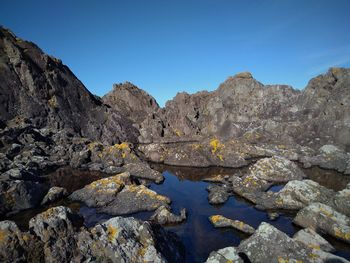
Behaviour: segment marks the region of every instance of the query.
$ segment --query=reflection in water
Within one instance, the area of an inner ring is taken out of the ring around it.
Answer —
[[[306,174],[308,178],[319,183],[320,184],[328,188],[332,189],[336,191],[339,191],[345,188],[348,183],[350,183],[350,176],[348,175],[344,175],[338,172],[332,170],[328,170],[322,169],[318,167],[314,167],[307,169],[303,169],[304,173]]]
[[[205,188],[210,184],[201,180],[219,175],[242,175],[248,169],[202,168],[179,167],[159,165],[151,165],[156,169],[162,172],[166,180],[161,184],[151,184],[150,188],[161,194],[169,197],[172,201],[173,212],[179,213],[181,208],[186,208],[188,212],[188,219],[182,224],[165,228],[172,231],[180,237],[186,248],[187,262],[204,262],[211,251],[230,246],[237,246],[241,240],[247,238],[246,234],[230,229],[215,229],[208,220],[209,215],[220,214],[229,218],[243,221],[257,228],[262,221],[268,222],[289,235],[292,236],[299,228],[292,224],[292,220],[295,215],[295,212],[278,212],[282,215],[275,221],[269,220],[266,213],[255,209],[252,204],[237,196],[231,197],[224,205],[213,206],[208,203],[208,193]],[[55,185],[67,188],[69,192],[79,189],[92,182],[106,176],[101,173],[68,169],[61,169],[47,177],[49,185]],[[327,171],[317,168],[312,168],[304,171],[308,176],[319,183],[335,190],[340,190],[349,182],[350,178],[331,171]],[[102,222],[112,217],[106,214],[98,214],[94,208],[89,208],[79,203],[64,199],[50,206],[64,205],[69,207],[83,216],[85,227],[92,227],[98,222]],[[16,221],[22,229],[28,228],[28,220],[49,207],[38,208],[21,212],[8,219]],[[338,250],[336,254],[349,259],[350,255],[350,246],[328,237],[327,238]],[[148,220],[153,212],[142,212],[130,215],[143,220]],[[282,185],[276,185],[269,189],[273,191],[281,190]]]

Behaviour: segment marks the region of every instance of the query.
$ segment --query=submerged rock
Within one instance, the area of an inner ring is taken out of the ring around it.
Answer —
[[[253,234],[255,231],[255,229],[251,226],[241,221],[237,220],[233,220],[225,217],[221,215],[214,215],[209,217],[210,222],[217,228],[223,228],[228,227],[233,228],[247,234]]]
[[[328,234],[334,237],[347,243],[350,243],[350,218],[336,211],[331,207],[321,203],[313,203],[299,211],[294,219],[294,223],[295,223],[303,227],[308,227],[313,229],[322,233]]]
[[[181,215],[176,215],[172,213],[169,207],[165,206],[160,206],[151,217],[150,220],[158,223],[162,225],[177,224],[182,222],[186,220],[186,210],[185,208],[181,209],[180,214]]]

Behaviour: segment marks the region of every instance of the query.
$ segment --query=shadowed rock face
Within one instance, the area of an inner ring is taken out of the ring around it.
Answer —
[[[84,137],[114,143],[127,140],[134,141],[137,137],[137,132],[132,126],[129,120],[114,110],[103,104],[102,100],[91,94],[66,66],[59,60],[45,54],[34,44],[17,38],[9,31],[0,27],[0,113],[1,121],[16,124],[28,122],[39,128],[46,127],[60,129],[64,128]]]

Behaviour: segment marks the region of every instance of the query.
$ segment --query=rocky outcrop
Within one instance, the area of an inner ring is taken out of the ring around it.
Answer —
[[[222,263],[233,262],[242,263],[244,262],[241,257],[240,257],[236,248],[234,247],[225,247],[227,248],[219,249],[221,250],[211,252],[207,260],[206,259],[206,263]]]
[[[65,207],[60,206],[51,208],[31,219],[29,232],[22,232],[13,221],[4,221],[0,222],[0,262],[56,262],[60,261],[65,262],[182,262],[184,258],[183,248],[177,237],[173,234],[166,231],[158,225],[147,222],[144,222],[131,218],[114,217],[101,224],[96,225],[90,229],[78,228],[76,219],[77,215],[71,212],[71,210]]]
[[[171,202],[170,199],[164,196],[160,195],[143,185],[132,184],[132,180],[129,173],[123,173],[114,176],[98,180],[88,185],[83,188],[72,193],[69,197],[72,200],[84,202],[88,207],[96,207],[98,212],[114,215],[122,215],[145,211],[152,211],[163,205],[167,205]]]
[[[297,215],[294,219],[295,223],[303,227],[308,227],[313,229],[330,235],[347,243],[350,243],[350,218],[338,212],[331,207],[321,203],[313,203],[299,211]]]
[[[117,143],[121,141],[135,141],[137,137],[137,130],[133,127],[129,120],[117,111],[112,109],[104,104],[101,99],[91,94],[66,66],[60,60],[44,54],[35,44],[18,38],[8,30],[0,27],[0,65],[2,69],[0,75],[0,114],[2,122],[7,122],[7,126],[16,126],[22,123],[30,123],[38,128],[48,127],[58,129],[66,129],[75,134],[97,140],[113,143]]]

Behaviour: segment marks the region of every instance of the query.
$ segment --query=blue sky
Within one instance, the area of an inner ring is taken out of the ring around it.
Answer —
[[[83,1],[34,1],[2,0],[0,11],[0,24],[9,28],[20,37],[35,42],[46,52],[61,59],[69,67],[91,92],[101,96],[111,90],[112,84],[127,81],[132,82],[153,95],[161,105],[181,91],[192,93],[203,89],[213,90],[228,77],[242,71],[250,71],[256,79],[265,84],[288,84],[300,89],[305,87],[310,78],[324,72],[331,66],[341,66],[350,67],[350,0],[265,0],[245,1],[223,0],[175,0]]]

